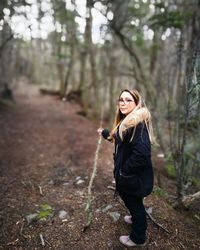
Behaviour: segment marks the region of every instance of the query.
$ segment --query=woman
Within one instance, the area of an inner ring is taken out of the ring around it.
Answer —
[[[131,91],[126,89],[121,92],[119,97],[116,115],[112,130],[110,132],[106,129],[99,128],[98,131],[104,138],[115,143],[114,160],[114,174],[116,185],[116,191],[120,196],[124,202],[130,213],[130,216],[126,215],[124,218],[125,222],[132,225],[132,229],[129,235],[120,237],[120,242],[126,246],[145,246],[147,225],[145,209],[143,203],[143,198],[150,194],[153,188],[153,172],[151,158],[151,143],[154,141],[150,111],[146,108],[138,91],[135,90]]]

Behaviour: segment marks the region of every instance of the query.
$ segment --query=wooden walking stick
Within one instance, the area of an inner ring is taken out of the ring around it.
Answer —
[[[90,225],[92,221],[92,203],[93,199],[92,194],[92,188],[93,182],[95,178],[97,171],[97,165],[99,153],[100,148],[102,140],[102,136],[100,135],[98,139],[95,153],[94,157],[93,168],[89,183],[88,187],[87,196],[87,201],[86,205],[85,210],[87,214],[87,222],[85,226],[84,227],[83,232],[85,232]],[[102,106],[100,122],[100,127],[102,127],[103,123],[104,109]]]

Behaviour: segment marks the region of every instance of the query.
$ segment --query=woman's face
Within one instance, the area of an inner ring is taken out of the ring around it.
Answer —
[[[118,102],[119,110],[120,110],[122,114],[127,115],[136,107],[136,104],[133,97],[129,92],[125,91],[120,95]]]

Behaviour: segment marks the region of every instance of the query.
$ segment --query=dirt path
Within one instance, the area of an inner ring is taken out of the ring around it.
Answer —
[[[123,223],[123,217],[127,211],[118,202],[113,199],[113,191],[107,188],[112,182],[112,146],[103,141],[98,166],[98,172],[93,191],[95,198],[93,203],[94,219],[90,228],[84,233],[82,232],[86,219],[84,208],[86,199],[86,193],[98,136],[96,132],[98,125],[77,114],[80,107],[75,104],[60,101],[55,97],[41,96],[36,87],[28,86],[23,79],[15,93],[16,104],[14,108],[4,108],[0,110],[0,176],[1,186],[0,197],[1,201],[0,206],[0,249],[76,249],[95,249],[112,249],[116,250],[125,249],[118,241],[120,235],[127,234],[130,228]],[[163,199],[151,194],[145,202],[147,206],[152,206],[154,215],[172,234],[168,234],[156,227],[149,221],[148,235],[149,245],[143,249],[199,249],[200,242],[198,238],[198,227],[183,215],[176,211]],[[51,206],[53,210],[53,216],[44,221],[38,221],[28,224],[26,216],[39,212],[44,204]],[[112,217],[112,212],[117,212],[120,216],[119,220],[115,223]],[[63,209],[65,213],[65,219],[58,218]],[[45,244],[43,248],[40,235],[42,234]]]

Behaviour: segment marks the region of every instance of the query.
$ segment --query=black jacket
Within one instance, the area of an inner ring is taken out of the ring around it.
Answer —
[[[150,194],[153,188],[153,172],[151,158],[151,145],[147,129],[145,123],[139,123],[135,129],[135,134],[134,132],[134,128],[131,128],[125,131],[123,142],[120,138],[118,133],[116,133],[115,138],[114,166],[114,175],[116,183],[116,190],[120,193],[132,195],[142,197],[144,197]],[[107,130],[102,132],[102,135],[105,139],[109,135]],[[131,141],[132,135],[133,139]]]

